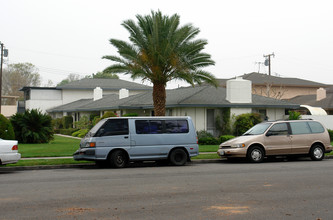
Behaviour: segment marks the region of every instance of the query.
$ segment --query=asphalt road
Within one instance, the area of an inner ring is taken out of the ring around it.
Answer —
[[[140,166],[122,169],[94,169],[90,168],[12,171],[0,171],[0,219],[167,219],[313,219],[332,219],[333,209],[333,160],[326,160],[319,162],[305,160],[297,161],[278,161],[253,164],[242,162],[231,163],[226,161],[222,161],[218,163],[195,163],[183,167],[161,166]]]

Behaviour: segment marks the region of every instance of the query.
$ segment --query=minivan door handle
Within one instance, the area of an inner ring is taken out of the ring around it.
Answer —
[[[128,136],[124,136],[125,139],[128,139]]]

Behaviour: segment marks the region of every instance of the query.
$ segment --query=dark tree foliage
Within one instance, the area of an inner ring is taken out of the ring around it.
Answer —
[[[10,140],[14,140],[15,138],[15,136],[12,124],[11,123],[8,119],[1,114],[0,115],[0,137],[1,139]]]
[[[18,113],[11,117],[11,122],[14,128],[17,140],[21,143],[47,143],[53,139],[52,119],[49,115],[41,113],[42,112],[36,109],[31,109],[33,110],[28,110],[24,113]]]

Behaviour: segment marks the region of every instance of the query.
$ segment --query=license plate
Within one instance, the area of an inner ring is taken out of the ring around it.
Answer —
[[[224,151],[218,151],[219,155],[222,156],[224,155]]]

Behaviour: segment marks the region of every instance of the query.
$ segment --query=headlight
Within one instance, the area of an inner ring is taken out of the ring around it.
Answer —
[[[245,147],[245,144],[243,143],[241,144],[236,144],[230,146],[233,148],[241,148]]]

